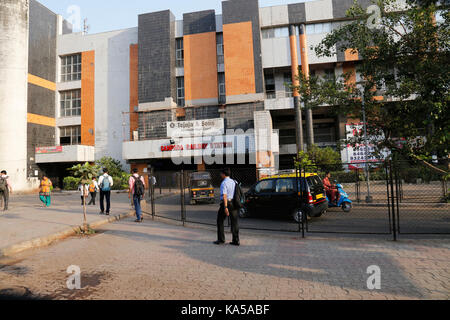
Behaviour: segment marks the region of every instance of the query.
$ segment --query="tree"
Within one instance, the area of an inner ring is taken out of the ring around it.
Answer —
[[[349,80],[356,77],[352,72],[344,73],[335,80],[323,80],[312,77],[308,79],[302,75],[298,90],[305,95],[306,106],[325,105],[333,106],[335,112],[345,114],[354,119],[362,119],[362,101],[365,105],[369,143],[374,144],[378,153],[386,149],[409,159],[417,160],[442,173],[446,172],[432,165],[430,161],[433,155],[447,158],[449,154],[450,136],[449,88],[450,84],[450,15],[448,6],[439,6],[437,1],[407,0],[406,8],[398,7],[395,0],[378,0],[373,2],[380,8],[382,15],[377,24],[369,23],[371,18],[362,7],[356,3],[348,10],[347,15],[350,20],[328,34],[320,44],[313,49],[318,56],[333,56],[339,51],[350,51],[361,56],[361,61],[355,63],[356,72],[361,80],[357,82]],[[347,142],[353,145],[363,143],[363,135]],[[443,21],[437,23],[434,17],[438,10]]]
[[[123,172],[122,163],[118,160],[114,159],[110,157],[102,157],[101,159],[96,161],[96,165],[97,165],[101,168],[105,168],[108,170],[108,174],[113,177],[121,177]]]
[[[80,178],[80,182],[83,191],[85,185],[90,185],[92,182],[92,178],[97,177],[100,167],[96,165],[92,165],[87,162],[83,165],[79,164],[67,169],[72,172],[73,176]],[[86,199],[88,195],[86,192],[83,192],[83,228],[85,233],[87,233],[88,229],[86,213]]]
[[[329,147],[321,148],[316,145],[311,145],[307,152],[303,151],[299,152],[298,156],[295,160],[296,167],[304,168],[307,171],[315,170],[319,168],[323,170],[338,170],[342,169],[342,165],[340,153],[336,151]]]

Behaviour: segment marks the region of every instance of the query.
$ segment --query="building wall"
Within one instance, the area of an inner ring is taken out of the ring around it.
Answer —
[[[129,112],[130,98],[130,45],[138,43],[138,28],[121,30],[91,35],[83,35],[79,33],[58,36],[57,43],[58,56],[91,51],[95,51],[95,66],[94,70],[95,78],[94,90],[95,146],[95,159],[99,159],[104,156],[109,156],[122,161],[123,166],[127,164],[122,159],[122,141],[128,137],[128,129],[124,130],[123,121],[128,118],[128,114],[123,116],[122,112]],[[83,92],[83,84],[73,83],[57,83],[58,88],[80,85]],[[69,119],[61,118],[56,121],[65,121]]]
[[[0,170],[6,170],[10,176],[16,190],[28,189],[27,178],[27,86],[28,64],[28,47],[29,37],[28,32],[29,10],[29,2],[25,0],[1,0],[0,5],[0,117]]]
[[[139,103],[145,103],[160,102],[168,98],[176,99],[175,59],[175,17],[169,10],[139,15],[138,23],[139,35]]]
[[[185,98],[187,106],[193,105],[214,104],[218,104],[218,83],[217,68],[216,33],[213,32],[194,34],[184,36],[184,50],[185,62],[184,66],[185,88]]]
[[[254,80],[254,93],[263,93],[263,81],[261,51],[261,40],[260,21],[258,0],[230,0],[222,2],[222,12],[225,53],[225,66],[226,72],[234,72],[235,68],[239,68],[242,64],[233,65],[233,61],[227,62],[227,55],[229,61],[233,56],[233,49],[239,50],[243,49],[245,53],[242,58],[248,60],[247,51],[250,46],[243,38],[240,32],[244,32],[247,36],[247,41],[252,41],[253,53],[253,66],[249,63],[246,64],[246,70],[253,70]],[[249,80],[243,79],[243,87],[241,91],[245,94]],[[227,78],[227,96],[233,94],[233,89],[228,94],[228,85],[235,86]],[[239,43],[243,43],[243,48],[239,48]],[[233,27],[232,24],[241,24]],[[237,36],[237,38],[232,37]]]
[[[81,144],[88,146],[95,146],[95,51],[84,51],[81,56],[82,62],[81,69],[82,67],[81,76]]]

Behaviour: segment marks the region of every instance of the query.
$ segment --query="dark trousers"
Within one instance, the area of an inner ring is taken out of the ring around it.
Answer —
[[[102,213],[105,212],[104,203],[104,198],[106,198],[106,213],[110,213],[110,199],[111,191],[106,191],[100,190],[100,208]]]
[[[84,205],[84,201],[85,199],[82,195],[81,197],[81,205]]]
[[[228,207],[230,216],[232,237],[234,243],[240,243],[239,234],[239,230],[238,211],[234,209],[230,203],[228,203]],[[217,231],[218,241],[225,242],[224,222],[227,217],[225,212],[225,208],[223,202],[222,202],[219,209],[217,219]]]
[[[9,194],[9,190],[4,191],[6,192],[0,192],[0,195],[3,199],[4,210],[7,210],[8,208]]]
[[[89,203],[87,204],[90,205],[95,205],[96,196],[96,192],[94,191],[95,192],[90,192],[90,194],[91,198]]]

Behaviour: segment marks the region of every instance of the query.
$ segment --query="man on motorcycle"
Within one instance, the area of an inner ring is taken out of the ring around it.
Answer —
[[[337,199],[338,192],[336,186],[336,185],[330,183],[331,173],[328,171],[327,170],[325,178],[323,180],[323,184],[327,195],[331,202],[331,203],[335,203]]]

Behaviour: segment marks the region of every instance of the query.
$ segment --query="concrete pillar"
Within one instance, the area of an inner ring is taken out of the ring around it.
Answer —
[[[299,66],[298,62],[297,41],[295,29],[295,25],[290,25],[289,29],[290,45],[291,59],[291,63],[292,83],[294,87],[299,87]],[[296,118],[296,135],[297,153],[304,150],[303,126],[302,113],[300,102],[300,95],[298,91],[294,89],[293,92],[294,106]]]
[[[308,53],[306,33],[306,28],[305,24],[301,24],[299,28],[300,47],[301,53],[301,60],[302,70],[303,74],[309,77],[309,64]],[[314,144],[313,120],[312,110],[309,107],[306,111],[306,121],[307,141],[307,145],[310,146]]]
[[[1,0],[0,5],[0,117],[0,170],[7,170],[15,190],[26,190],[28,186],[27,181],[27,97],[28,55],[29,0]]]

